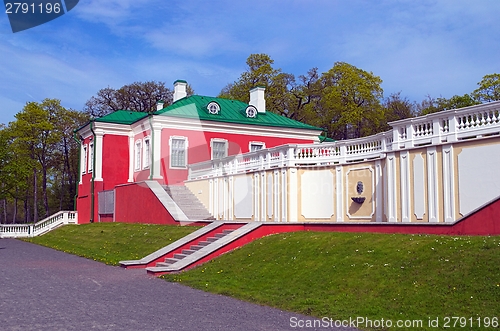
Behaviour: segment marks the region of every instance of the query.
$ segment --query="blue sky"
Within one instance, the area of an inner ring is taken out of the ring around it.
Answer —
[[[60,99],[64,107],[81,110],[85,102],[100,89],[109,86],[115,88],[137,81],[164,81],[170,88],[176,79],[188,80],[197,94],[216,96],[227,83],[234,82],[245,69],[245,60],[251,53],[266,53],[275,60],[275,67],[298,76],[317,66],[320,72],[328,71],[337,61],[344,61],[381,77],[385,96],[398,91],[412,101],[421,101],[428,95],[435,97],[448,97],[472,92],[485,74],[500,73],[500,0],[399,1],[351,0],[256,0],[250,1],[216,0],[81,0],[73,10],[59,18],[40,26],[13,34],[6,13],[0,15],[0,123],[9,123],[27,102],[53,98]]]

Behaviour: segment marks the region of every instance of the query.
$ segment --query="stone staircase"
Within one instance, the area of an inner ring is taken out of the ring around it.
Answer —
[[[190,255],[226,236],[235,230],[223,230],[222,232],[216,233],[213,237],[209,237],[204,240],[200,241],[195,244],[190,246],[188,249],[184,249],[179,253],[174,254],[173,257],[165,258],[164,262],[160,262],[156,263],[156,267],[169,267],[175,264],[184,259]]]
[[[138,260],[134,260],[120,261],[120,265],[125,268],[145,268],[148,274],[156,275],[157,276],[168,273],[175,273],[188,269],[206,262],[218,256],[250,242],[265,235],[267,233],[259,231],[263,223],[259,222],[231,222],[215,221],[170,244]]]
[[[216,220],[208,211],[205,207],[198,199],[186,186],[182,185],[164,185],[163,188],[172,199],[177,205],[184,213],[189,220]]]

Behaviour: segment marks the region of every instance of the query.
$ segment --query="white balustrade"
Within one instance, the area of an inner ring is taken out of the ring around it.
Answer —
[[[61,211],[40,221],[34,224],[0,224],[0,238],[13,238],[32,237],[40,235],[62,225],[67,224],[78,224],[77,211]]]
[[[418,117],[401,120],[389,123],[393,127],[390,131],[367,137],[326,143],[291,145],[286,145],[228,157],[223,159],[210,161],[189,165],[189,180],[218,176],[228,174],[236,174],[285,167],[330,165],[335,164],[342,164],[370,159],[383,158],[386,152],[416,147],[449,143],[464,139],[477,138],[500,134],[500,101],[454,110],[449,110]]]

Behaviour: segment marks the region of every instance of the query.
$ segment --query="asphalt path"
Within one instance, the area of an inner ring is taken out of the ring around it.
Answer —
[[[177,331],[216,330],[274,330],[356,330],[352,328],[337,329],[331,324],[323,328],[306,327],[314,322],[308,317],[193,289],[177,283],[172,283],[147,275],[144,270],[136,269],[129,270],[104,264],[33,244],[13,239],[0,239],[0,330],[135,330],[173,330]]]

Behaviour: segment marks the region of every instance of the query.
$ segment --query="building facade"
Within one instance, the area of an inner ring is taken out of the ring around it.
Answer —
[[[114,208],[114,198],[111,192],[118,186],[150,180],[155,181],[162,185],[182,185],[188,177],[188,165],[211,160],[215,160],[267,148],[288,144],[318,143],[322,130],[267,111],[265,104],[264,88],[258,87],[250,91],[250,104],[238,101],[197,95],[187,96],[185,81],[175,81],[174,86],[174,97],[173,104],[164,108],[162,102],[158,103],[157,111],[151,114],[120,110],[92,121],[76,131],[81,141],[80,174],[77,202],[77,209],[80,223],[99,221],[101,215],[107,215],[106,208]],[[109,192],[107,198],[103,192]]]

